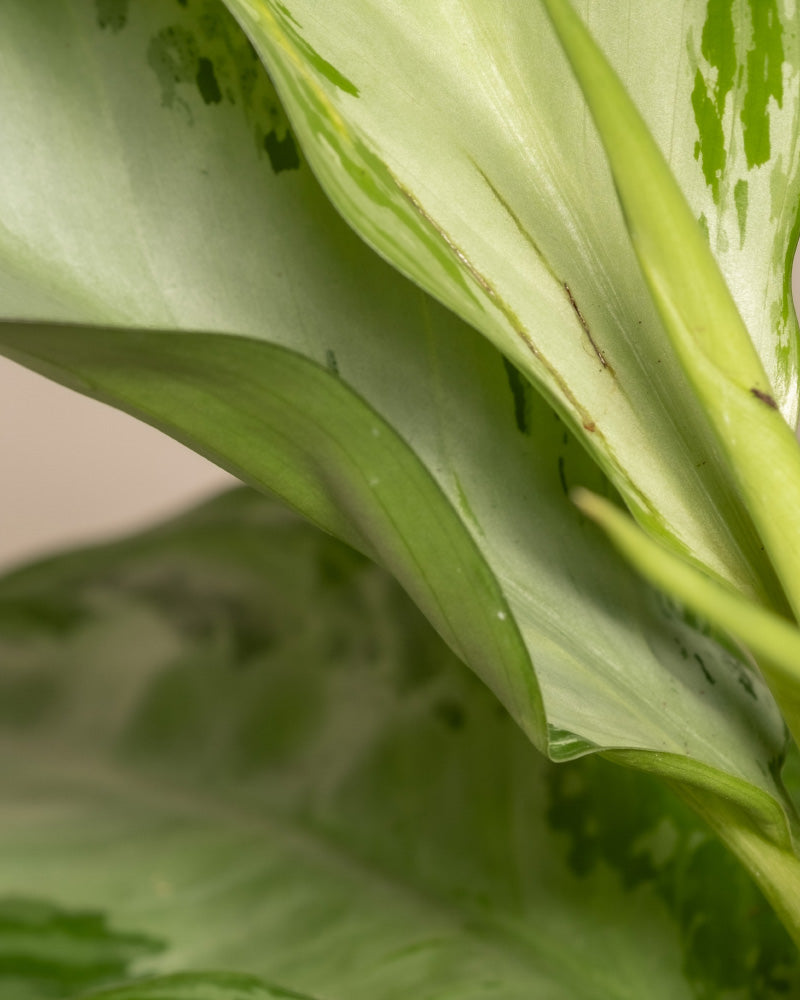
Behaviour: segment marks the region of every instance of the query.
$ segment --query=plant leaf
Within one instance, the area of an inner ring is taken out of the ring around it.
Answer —
[[[390,577],[358,555],[256,495],[242,489],[138,539],[49,561],[0,580],[0,746],[13,765],[0,771],[0,995],[31,1000],[74,994],[51,989],[66,967],[86,970],[93,935],[65,934],[66,927],[89,928],[118,963],[111,970],[95,967],[89,995],[116,1000],[296,996],[341,1000],[387,1000],[432,995],[464,1000],[597,1000],[723,998],[740,993],[776,1000],[800,987],[798,955],[744,872],[683,806],[656,783],[592,757],[555,768],[538,755],[481,684],[465,672]]]
[[[47,17],[23,4],[3,6],[0,45],[8,46],[8,77],[20,94],[19,113],[5,116],[12,167],[2,180],[8,308],[17,314],[78,322],[0,324],[0,349],[31,367],[149,420],[263,489],[276,492],[310,518],[378,559],[400,579],[459,655],[490,685],[536,745],[558,760],[599,749],[638,754],[637,765],[720,790],[741,804],[777,843],[787,843],[786,802],[773,776],[785,742],[781,717],[764,684],[738,659],[646,590],[601,536],[586,525],[565,497],[571,483],[605,492],[609,487],[568,431],[490,344],[379,260],[339,221],[310,175],[255,57],[221,7],[205,3],[173,8],[141,0],[124,28],[99,27],[89,5],[56,6]],[[45,177],[49,202],[30,200],[30,177]],[[44,55],[34,65],[18,56],[35,48]],[[49,144],[37,143],[45,116]]]
[[[639,521],[747,592],[765,596],[758,578],[768,574],[685,378],[678,370],[635,260],[603,154],[581,95],[557,47],[541,3],[506,3],[501,16],[477,0],[384,4],[347,0],[331,3],[227,0],[270,68],[303,145],[327,191],[350,222],[389,259],[483,332],[550,396],[606,470]],[[797,327],[791,307],[788,270],[800,183],[797,167],[798,106],[793,87],[775,81],[776,65],[794,81],[800,65],[800,51],[790,18],[770,2],[768,15],[741,4],[726,17],[700,0],[683,7],[633,0],[586,13],[591,31],[614,62],[645,116],[711,242],[757,345],[784,412],[792,423],[797,415]],[[709,60],[725,61],[710,113],[705,80],[715,78]],[[710,173],[711,145],[723,119],[729,131],[713,154],[721,164]],[[767,34],[770,45],[765,61],[759,54]]]
[[[547,747],[546,725],[540,695],[527,650],[497,578],[454,507],[416,455],[386,421],[332,373],[285,348],[241,338],[186,333],[178,336],[155,332],[25,325],[0,332],[7,353],[117,404],[182,438],[244,479],[289,501],[310,519],[392,569],[460,657],[480,671],[489,685],[500,695],[529,737],[543,749]]]
[[[752,517],[795,612],[800,617],[800,514],[800,453],[795,436],[778,411],[769,381],[705,238],[657,146],[620,81],[567,0],[544,0],[600,133],[638,260],[675,351],[714,429]]]

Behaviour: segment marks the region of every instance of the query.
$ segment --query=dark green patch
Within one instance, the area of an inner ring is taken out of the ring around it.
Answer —
[[[699,135],[694,151],[695,157],[700,161],[706,183],[711,189],[715,201],[719,200],[719,184],[726,160],[721,117],[709,92],[703,75],[698,68],[692,93],[692,104]]]
[[[157,76],[161,89],[161,99],[164,106],[171,107],[175,104],[179,84],[196,83],[200,59],[196,40],[192,32],[179,25],[172,25],[159,32],[150,42],[147,53],[148,64]]]
[[[734,16],[734,0],[709,0],[702,35],[701,50],[711,69],[707,77],[698,69],[692,94],[692,102],[699,138],[695,147],[695,157],[701,161],[706,182],[711,189],[715,202],[719,200],[719,183],[725,169],[727,155],[722,126],[727,97],[735,87],[741,90],[739,117],[742,127],[743,143],[748,169],[768,162],[771,154],[769,104],[773,99],[781,106],[783,97],[782,67],[784,62],[783,29],[777,0],[747,0],[751,25],[746,25],[742,16]],[[739,188],[734,194],[742,243],[744,238],[747,200],[746,188]],[[742,47],[750,43],[746,58],[742,58]]]
[[[278,4],[277,8],[284,30],[305,61],[309,63],[318,73],[339,89],[348,94],[355,97],[359,96],[359,89],[329,62],[320,55],[298,32],[299,24],[291,15],[283,4]]]
[[[705,22],[702,34],[701,51],[711,66],[716,68],[717,74],[714,90],[714,104],[720,120],[723,113],[727,96],[733,88],[737,67],[732,0],[709,0]]]
[[[747,54],[747,88],[740,115],[743,126],[744,146],[749,169],[767,162],[770,156],[770,127],[768,106],[771,98],[781,107],[783,96],[782,70],[784,59],[783,28],[776,0],[749,0],[753,31],[752,46]]]
[[[286,5],[277,0],[276,5],[279,12],[287,19],[292,22],[298,29],[301,25],[293,15]]]
[[[130,725],[124,740],[124,756],[142,766],[163,767],[166,759],[173,767],[204,775],[205,780],[249,776],[281,762],[306,741],[317,725],[324,691],[310,683],[309,669],[299,664],[294,672],[281,668],[290,654],[280,647],[249,669],[233,673],[224,653],[191,652],[184,660],[163,671],[148,690]]]
[[[345,546],[338,547],[320,546],[316,559],[316,564],[319,580],[319,585],[326,590],[332,587],[352,585],[358,574],[363,571],[366,564],[365,558],[356,551]]]
[[[132,963],[163,951],[165,943],[151,936],[119,932],[109,928],[105,915],[91,911],[68,911],[48,902],[16,897],[0,899],[0,997],[22,997],[26,1000],[55,1000],[128,979]]]
[[[693,656],[694,660],[698,663],[707,682],[712,685],[717,684],[715,679],[708,670],[702,657],[698,654],[694,652]]]
[[[114,32],[118,32],[124,28],[127,22],[130,0],[95,0],[97,23],[103,29],[109,29]]]
[[[709,0],[701,42],[701,52],[715,72],[708,83],[698,68],[692,95],[692,102],[699,138],[695,146],[695,158],[700,160],[706,182],[711,189],[715,203],[719,198],[719,182],[725,167],[726,153],[722,123],[726,100],[734,85],[737,66],[732,0]]]
[[[795,949],[783,928],[738,862],[707,833],[703,834],[691,812],[672,797],[668,790],[649,783],[647,796],[636,793],[643,776],[592,756],[551,770],[548,821],[553,829],[563,832],[567,843],[567,860],[572,871],[581,878],[589,877],[601,864],[612,868],[626,888],[651,887],[676,919],[683,956],[683,971],[694,987],[694,996],[709,1000],[730,989],[737,996],[769,1000],[800,995],[800,976]],[[725,886],[730,908],[726,921],[720,921],[720,886]]]
[[[459,731],[463,729],[466,723],[466,716],[463,706],[458,702],[451,698],[441,698],[434,705],[433,709],[435,717],[445,726],[452,731]]]
[[[739,684],[752,699],[757,699],[757,695],[751,678],[744,672],[740,672],[737,678]]]
[[[569,492],[565,472],[565,460],[563,455],[559,455],[558,460],[558,473],[560,485],[565,497]]]
[[[88,613],[79,601],[70,599],[56,600],[47,595],[37,595],[4,600],[0,604],[0,639],[13,639],[30,635],[40,636],[45,635],[53,636],[66,635],[85,622]]]
[[[327,349],[325,355],[325,360],[326,368],[333,374],[339,376],[339,368],[335,353],[332,349]]]
[[[406,628],[403,637],[404,655],[398,661],[398,666],[394,678],[395,689],[403,695],[426,688],[436,680],[444,666],[455,661],[455,657],[431,636]],[[402,613],[402,607],[397,609]]]
[[[516,368],[507,358],[503,357],[503,364],[513,399],[515,420],[519,432],[523,434],[529,434],[529,406],[526,380]]]
[[[300,167],[300,157],[292,133],[288,131],[281,138],[275,131],[267,133],[264,137],[264,148],[268,155],[272,169],[276,174],[286,170],[293,170]]]
[[[177,561],[172,567],[166,559],[162,571],[149,577],[123,579],[106,583],[107,588],[118,589],[152,607],[154,611],[168,616],[174,627],[191,642],[210,647],[215,645],[225,647],[232,665],[239,666],[271,649],[275,640],[273,620],[259,608],[251,607],[234,592],[226,594],[221,586],[217,591],[201,578],[202,568],[199,560],[193,565],[189,562],[183,567]]]
[[[198,67],[196,75],[196,80],[197,86],[203,100],[206,104],[219,104],[222,100],[222,95],[214,71],[213,63],[207,57],[200,57],[198,60]]]

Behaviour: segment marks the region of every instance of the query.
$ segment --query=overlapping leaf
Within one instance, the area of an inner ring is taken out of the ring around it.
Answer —
[[[622,83],[568,0],[542,0],[576,75],[604,145],[632,244],[672,347],[705,412],[796,618],[800,616],[800,513],[800,452],[795,434],[780,412],[769,380],[704,234],[661,152]]]
[[[480,329],[555,400],[608,472],[638,519],[747,592],[763,595],[762,560],[691,393],[677,370],[634,258],[603,153],[581,95],[540,3],[515,0],[499,9],[474,0],[390,4],[377,0],[349,0],[321,5],[310,0],[228,0],[269,65],[316,171],[346,217],[387,257]],[[789,273],[800,181],[798,151],[800,49],[791,14],[770,3],[692,0],[682,4],[632,1],[622,4],[577,6],[638,103],[708,235],[790,423],[797,416],[797,328],[790,302]]]
[[[703,786],[711,785],[745,806],[763,831],[784,847],[789,836],[774,775],[783,747],[783,724],[763,683],[746,665],[649,594],[571,507],[564,494],[573,483],[608,488],[575,439],[489,343],[382,263],[339,220],[316,185],[254,54],[218,5],[200,0],[175,8],[144,0],[110,18],[80,0],[67,5],[52,1],[46,11],[16,2],[0,10],[7,112],[0,123],[9,164],[0,179],[2,276],[6,316],[77,321],[79,325],[5,323],[0,330],[2,351],[65,382],[146,418],[265,489],[277,492],[312,519],[363,549],[397,575],[455,650],[490,684],[531,738],[554,758],[611,748],[638,755],[636,763]]]
[[[267,491],[276,491],[310,518],[378,559],[397,576],[456,651],[493,688],[533,741],[555,759],[606,748],[625,752],[631,762],[722,793],[742,804],[760,832],[785,849],[789,835],[775,771],[783,749],[783,724],[767,689],[745,664],[647,592],[571,507],[565,496],[571,483],[608,487],[562,424],[488,343],[379,261],[337,218],[311,177],[258,61],[220,6],[198,1],[179,10],[143,0],[117,20],[99,17],[87,3],[53,4],[48,17],[19,3],[0,11],[10,111],[2,120],[9,165],[0,182],[4,287],[7,314],[84,322],[80,325],[5,323],[0,329],[1,350],[29,365],[150,420]]]
[[[775,1000],[799,988],[800,967],[790,942],[736,862],[659,785],[593,757],[556,767],[539,756],[487,691],[454,658],[390,577],[362,558],[249,491],[240,490],[140,539],[51,561],[0,581],[0,746],[15,763],[0,774],[0,996],[36,1000],[90,996],[99,1000],[274,1000],[395,1000],[432,995],[462,1000],[626,1000],[633,997],[713,1000],[748,994]]]

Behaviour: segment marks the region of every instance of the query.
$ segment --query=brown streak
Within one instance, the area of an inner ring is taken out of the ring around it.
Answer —
[[[588,324],[579,307],[575,299],[567,282],[563,282],[563,287],[568,297],[570,303],[594,351],[603,367],[613,372],[603,353],[599,348],[593,337]]]
[[[575,412],[569,416],[577,416],[586,432],[594,434],[607,445],[608,453],[615,465],[619,464],[603,433],[584,406],[578,400],[563,377],[546,359],[536,345],[529,332],[491,283],[473,264],[452,238],[427,212],[415,195],[403,185],[389,169],[389,175],[397,190],[416,213],[440,238],[493,305],[499,310],[514,331],[522,340],[535,359],[543,366],[568,404],[572,406]],[[596,346],[568,287],[565,282],[564,287],[583,327],[604,368],[614,377],[613,369]],[[631,484],[639,503],[655,517],[658,513],[647,495]],[[558,408],[547,389],[544,395]],[[553,391],[553,396],[558,400],[558,394]]]
[[[773,409],[778,410],[778,406],[772,396],[754,387],[750,389],[751,394]]]

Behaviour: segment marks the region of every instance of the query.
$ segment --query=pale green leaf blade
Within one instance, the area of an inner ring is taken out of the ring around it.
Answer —
[[[224,1000],[298,995],[329,1000],[395,1000],[430,994],[460,1000],[603,1000],[720,998],[749,993],[775,1000],[799,987],[800,966],[790,942],[736,862],[658,784],[592,757],[555,768],[538,755],[485,689],[463,670],[391,579],[351,551],[249,492],[240,490],[140,539],[51,561],[0,581],[0,747],[14,765],[0,774],[0,956],[17,955],[16,964],[0,962],[0,997],[72,997],[63,975],[80,975],[103,1000],[183,999]],[[92,963],[92,954],[115,955],[114,969]]]
[[[286,500],[317,525],[345,540],[392,571],[460,657],[479,672],[540,750],[547,750],[547,729],[540,693],[527,650],[493,567],[487,562],[455,507],[417,456],[389,424],[330,371],[287,349],[243,338],[197,334],[0,324],[0,343],[7,354],[166,429],[245,480]]]
[[[745,393],[754,389],[766,397],[772,390],[759,358],[702,231],[666,161],[636,107],[633,95],[628,92],[568,0],[542,0],[554,25],[601,136],[636,253],[657,306],[683,364],[689,368],[696,352]]]
[[[144,417],[264,489],[276,490],[310,517],[380,559],[404,584],[470,666],[489,683],[536,744],[558,759],[609,747],[641,753],[640,764],[704,785],[721,783],[783,842],[787,828],[770,765],[782,752],[783,722],[764,685],[751,684],[744,665],[652,597],[597,532],[590,532],[565,497],[571,484],[609,488],[575,440],[491,345],[380,262],[335,216],[304,164],[256,58],[219,5],[205,2],[179,9],[141,0],[118,31],[99,26],[91,5],[55,6],[49,19],[25,5],[2,8],[11,75],[26,96],[21,115],[3,118],[15,153],[3,178],[6,274],[25,273],[15,285],[15,313],[84,320],[84,326],[8,323],[0,327],[2,351],[59,380]],[[17,57],[35,44],[51,54],[35,66]],[[50,201],[31,199],[30,177],[43,177]],[[221,98],[210,102],[209,67]],[[195,324],[225,333],[192,334]],[[45,118],[48,146],[38,144]]]
[[[601,149],[579,91],[560,58],[542,4],[506,3],[501,16],[477,2],[388,4],[344,0],[322,6],[305,0],[285,4],[231,0],[230,4],[270,66],[316,172],[346,217],[384,254],[479,328],[554,399],[611,477],[638,519],[744,590],[764,594],[754,577],[765,572],[757,547],[689,390],[675,362],[637,268]],[[632,2],[589,11],[591,30],[618,57],[624,81],[643,99],[647,119],[697,211],[710,215],[690,96],[698,61],[690,47],[703,31],[705,3],[675,6]],[[796,322],[790,313],[777,324],[774,313],[789,308],[784,279],[789,227],[796,215],[789,200],[800,190],[795,151],[798,108],[788,89],[784,108],[772,116],[773,159],[760,171],[782,181],[777,234],[755,217],[764,207],[764,177],[754,180],[748,241],[721,263],[759,343],[770,376],[780,367],[776,390],[790,420],[797,412]],[[787,73],[797,75],[798,42],[784,16],[773,14],[782,35]],[[713,218],[722,230],[739,217],[731,197]],[[737,38],[747,33],[747,13],[737,11]],[[675,106],[665,114],[665,95],[676,96]],[[747,55],[737,40],[737,68]],[[779,259],[773,253],[773,238],[781,244]]]

